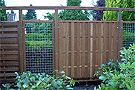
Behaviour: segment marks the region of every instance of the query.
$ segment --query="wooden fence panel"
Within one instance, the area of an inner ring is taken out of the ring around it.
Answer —
[[[86,22],[80,21],[62,21],[60,22],[59,23],[59,29],[55,34],[57,38],[55,38],[56,48],[55,46],[56,51],[55,52],[55,56],[58,58],[55,58],[55,62],[59,62],[58,63],[54,65],[57,65],[56,68],[59,72],[63,70],[64,70],[67,75],[70,76],[75,79],[85,79],[92,78],[99,65],[105,62],[109,59],[113,59],[116,60],[118,51],[117,48],[117,22],[98,22],[84,21]]]
[[[19,28],[19,23],[17,22],[1,22],[0,25],[0,83],[11,82],[13,82],[15,78],[15,72],[18,72],[23,71],[24,68],[20,67],[22,64],[24,65],[25,56],[24,55],[25,51],[24,53],[24,48],[23,41],[24,43],[24,38],[22,38],[21,42],[19,37],[23,37],[21,36],[25,33],[22,33],[22,31],[21,30],[24,30]],[[23,61],[22,62],[24,63],[20,63],[20,57]],[[21,52],[24,54],[20,54],[20,52]],[[21,33],[19,33],[20,31],[21,31]],[[22,51],[20,51],[21,49]]]

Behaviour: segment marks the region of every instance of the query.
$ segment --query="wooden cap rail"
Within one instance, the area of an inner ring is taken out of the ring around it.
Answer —
[[[29,9],[44,10],[56,10],[54,9],[63,10],[98,10],[113,11],[135,11],[135,8],[114,8],[100,7],[85,7],[71,6],[10,6],[4,7],[6,6],[2,6],[1,8],[0,6],[1,9],[12,10],[25,10]]]

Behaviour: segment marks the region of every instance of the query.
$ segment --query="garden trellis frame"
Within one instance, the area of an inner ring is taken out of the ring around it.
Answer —
[[[116,36],[116,46],[117,50],[116,51],[118,55],[117,54],[117,58],[120,58],[118,52],[122,46],[122,37],[123,23],[135,23],[134,21],[122,21],[122,16],[121,12],[124,11],[135,12],[135,9],[133,8],[111,8],[99,7],[101,8],[93,7],[81,7],[75,6],[71,7],[65,6],[11,6],[9,7],[0,7],[1,9],[10,10],[19,10],[19,19],[18,23],[20,31],[23,31],[21,37],[21,39],[24,34],[24,24],[27,23],[39,22],[41,23],[48,22],[53,23],[53,28],[52,26],[53,33],[52,37],[53,45],[53,70],[58,70],[59,72],[62,68],[63,70],[63,63],[58,63],[62,61],[58,59],[62,57],[59,52],[62,49],[60,48],[58,49],[57,47],[61,47],[57,45],[62,42],[59,42],[57,38],[61,39],[66,37],[58,37],[60,36],[59,34],[61,33],[55,33],[61,28],[60,25],[64,25],[68,27],[68,23],[70,22],[70,23],[73,27],[70,28],[75,31],[76,32],[77,31],[72,28],[77,26],[75,26],[75,23],[79,22],[82,23],[89,23],[94,26],[94,25],[96,26],[96,24],[92,24],[90,23],[109,23],[112,21],[67,21],[63,22],[58,20],[58,11],[61,10],[96,10],[113,11],[117,11],[118,13],[118,17],[117,21],[113,22],[114,25],[118,25],[116,27],[118,31]],[[42,10],[55,10],[55,20],[51,21],[45,20],[23,20],[22,17],[22,11],[25,10],[29,10],[27,9]],[[89,74],[86,76],[81,75],[81,73],[85,72],[85,70],[78,72],[78,75],[80,72],[80,75],[79,76],[75,76],[75,70],[72,68],[76,68],[77,67],[72,64],[74,63],[70,63],[73,65],[70,65],[64,69],[67,75],[68,75],[79,80],[90,80],[91,77],[92,79],[93,73],[94,73],[96,69],[89,69],[89,70],[91,74]],[[23,52],[23,54],[20,54],[21,58],[19,59],[20,63],[19,65],[23,67],[20,67],[19,71],[26,71],[26,63],[23,63],[27,61],[26,60],[24,51]],[[90,64],[89,67],[86,65],[78,65],[78,68],[76,69],[83,67],[90,68]],[[21,42],[24,45],[25,41],[24,40],[24,36]],[[6,81],[7,76],[1,76],[2,78],[5,77],[4,81],[5,80]],[[0,65],[2,66],[1,68],[1,70],[4,65],[4,63]],[[71,71],[69,74],[68,69],[72,69]],[[74,38],[72,36],[68,36],[71,37],[73,39],[72,41],[73,43]],[[6,71],[4,71],[0,73],[2,75],[1,73],[6,73]],[[25,46],[20,46],[24,49],[23,50],[25,50],[24,48]],[[22,51],[20,48],[19,52],[22,53]],[[84,27],[80,27],[79,29],[81,28],[85,28],[85,25]],[[77,36],[77,37],[82,38],[81,36]],[[1,60],[3,63],[4,59],[3,61],[1,57]],[[65,24],[62,23],[67,23],[67,25]],[[74,33],[75,32],[70,32],[70,33]],[[92,66],[95,68],[95,65]],[[74,58],[72,55],[71,57]],[[98,27],[99,29],[100,27],[100,26]],[[73,34],[71,35],[75,36]],[[95,39],[94,43],[96,41]],[[73,46],[75,45],[73,44],[72,44]],[[103,25],[105,28],[104,24]],[[73,47],[72,49],[74,50]],[[74,52],[76,51],[71,51]],[[69,59],[69,56],[67,56],[68,57]],[[68,28],[67,30],[69,30]],[[86,35],[85,37],[87,37]],[[67,52],[69,52],[68,50]],[[65,61],[64,63],[66,63]],[[96,39],[96,36],[95,37]],[[2,57],[2,54],[1,55]],[[87,70],[86,71],[87,73]],[[98,26],[98,24],[97,25]]]

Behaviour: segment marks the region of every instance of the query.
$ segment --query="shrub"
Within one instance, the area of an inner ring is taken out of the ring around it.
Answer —
[[[121,56],[121,60],[119,60],[119,61],[115,63],[112,61],[107,62],[106,64],[102,64],[96,74],[98,77],[99,75],[99,79],[102,80],[102,84],[100,86],[99,90],[121,90],[119,89],[126,90],[135,90],[135,63],[135,44],[133,45],[131,45],[128,49],[124,48],[120,51],[121,55],[119,56]]]
[[[46,41],[47,40],[52,41],[52,34],[50,33],[45,34],[43,33],[29,33],[25,35],[26,37],[26,41]]]
[[[39,49],[42,48],[51,48],[52,46],[52,41],[26,41],[25,43],[26,47],[29,47],[34,49],[39,48]]]
[[[47,34],[39,33],[29,33],[27,34],[26,35],[26,39],[25,44],[28,49],[33,49],[36,50],[34,49],[38,50],[44,48],[52,48],[52,38],[51,33]]]
[[[30,72],[24,72],[20,74],[16,73],[17,77],[16,75],[16,85],[18,89],[19,90],[66,90],[64,89],[68,90],[72,90],[73,88],[71,87],[75,85],[75,81],[69,77],[64,74],[61,74],[60,77],[55,76],[55,75],[53,76],[47,75],[44,73],[35,74]]]

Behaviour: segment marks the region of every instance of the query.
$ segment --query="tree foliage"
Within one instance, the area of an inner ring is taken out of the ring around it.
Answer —
[[[24,17],[25,20],[28,20],[37,19],[37,17],[36,13],[34,9],[28,9],[28,11]],[[32,4],[29,5],[32,6]]]
[[[0,10],[0,21],[6,21],[7,19],[6,10]],[[5,1],[4,0],[0,0],[0,6],[5,6]]]
[[[106,4],[105,7],[122,8],[135,8],[135,0],[106,0]],[[118,12],[112,11],[107,11],[109,12],[104,12],[103,19],[106,20],[117,20]],[[131,21],[135,20],[135,12],[129,12],[126,11],[122,12],[122,19],[125,20]]]
[[[89,13],[87,11],[79,10],[64,10],[60,12],[59,15],[58,14],[60,20],[89,20]],[[80,6],[81,4],[81,0],[67,0],[67,6]],[[50,20],[53,20],[54,18],[54,12],[53,14],[47,13],[48,14],[44,17]]]
[[[103,16],[103,10],[94,10],[93,12],[92,10],[92,15],[94,20],[102,20]],[[98,0],[96,3],[95,7],[105,7],[105,0]]]

